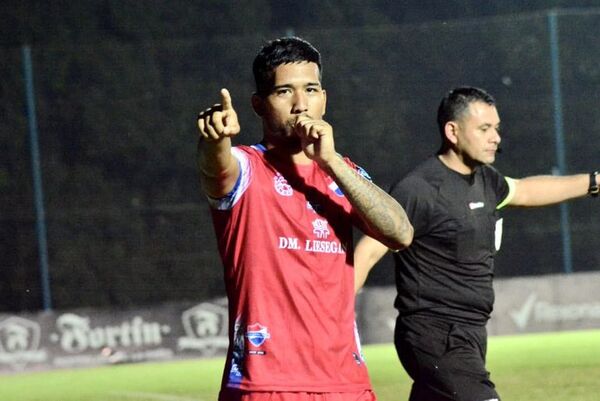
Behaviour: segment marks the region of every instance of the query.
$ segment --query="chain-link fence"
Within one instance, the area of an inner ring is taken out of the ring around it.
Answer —
[[[32,48],[33,71],[52,295],[55,308],[144,304],[178,300],[199,300],[223,294],[222,273],[207,205],[199,190],[195,170],[196,130],[196,112],[218,101],[220,87],[229,87],[243,127],[239,143],[254,143],[260,139],[260,122],[249,107],[253,84],[250,63],[266,37],[247,35],[182,40],[97,42]],[[483,87],[496,96],[503,125],[503,152],[495,164],[504,174],[515,177],[550,173],[557,164],[548,12],[524,15],[401,26],[378,26],[358,29],[293,32],[317,45],[324,58],[324,83],[329,100],[326,118],[334,125],[338,150],[364,167],[384,187],[424,158],[438,150],[440,140],[435,123],[436,106],[444,93],[455,86],[466,84]],[[21,48],[4,48],[0,50],[1,115],[0,158],[0,293],[2,310],[38,309],[42,306],[32,176]],[[597,43],[600,14],[571,12],[557,15],[567,174],[599,169],[600,117],[597,100],[600,89],[600,47]],[[560,212],[558,206],[532,210],[511,210],[505,213],[503,249],[497,258],[496,275],[507,276],[563,272],[563,259]],[[584,199],[569,203],[570,229],[574,271],[600,270],[599,201]],[[371,276],[369,284],[391,284],[393,280],[389,258]]]

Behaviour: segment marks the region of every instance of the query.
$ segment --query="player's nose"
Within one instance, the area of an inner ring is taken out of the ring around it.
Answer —
[[[297,114],[306,112],[308,109],[308,99],[306,95],[300,91],[296,91],[293,97],[293,100],[292,111]]]

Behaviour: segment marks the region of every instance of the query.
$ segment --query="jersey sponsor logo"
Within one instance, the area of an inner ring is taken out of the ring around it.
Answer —
[[[485,203],[483,202],[470,202],[469,204],[469,208],[472,210],[479,209],[479,208],[483,208],[485,205]]]
[[[305,245],[305,249],[306,251],[315,253],[344,254],[345,250],[344,246],[338,242],[334,241],[310,240],[306,240]]]
[[[331,190],[339,197],[344,197],[344,194],[337,184],[336,182],[332,181],[328,186],[330,190]]]
[[[301,249],[300,247],[298,238],[288,237],[279,237],[279,241],[278,248],[281,249],[292,249],[297,250]]]
[[[270,338],[270,334],[267,327],[263,326],[259,323],[254,323],[254,324],[247,326],[246,337],[251,344],[256,347],[260,347],[264,344],[266,340]]]
[[[300,242],[298,238],[280,236],[278,239],[278,249],[286,249],[295,251],[302,250],[315,253],[344,254],[346,250],[344,246],[340,243],[335,241],[315,240],[305,239],[304,248],[300,247]]]
[[[322,219],[316,219],[312,222],[313,228],[313,232],[316,236],[317,238],[321,239],[325,239],[329,236],[330,232],[328,228],[328,223],[326,220]]]
[[[327,220],[318,218],[312,221],[313,233],[318,239],[305,239],[304,248],[301,247],[299,238],[293,237],[279,236],[277,245],[278,249],[299,250],[315,253],[342,254],[346,253],[346,247],[338,241],[326,240],[331,233]]]
[[[274,178],[274,187],[277,193],[283,196],[285,196],[289,197],[293,195],[293,190],[291,186],[289,185],[287,181],[281,174],[277,173]]]

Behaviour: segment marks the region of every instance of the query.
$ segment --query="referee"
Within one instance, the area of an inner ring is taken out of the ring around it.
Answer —
[[[414,228],[414,240],[408,248],[394,254],[397,295],[394,306],[399,310],[395,331],[395,346],[402,365],[413,380],[410,401],[491,401],[500,399],[485,367],[487,335],[485,326],[493,307],[494,295],[492,284],[495,254],[501,246],[502,224],[498,211],[507,206],[545,206],[588,195],[598,196],[598,172],[565,176],[538,176],[516,179],[505,176],[492,167],[501,139],[499,130],[500,122],[494,98],[482,89],[471,87],[460,87],[448,92],[439,105],[437,120],[442,142],[440,151],[426,160],[393,185],[390,192],[404,208]],[[362,287],[370,270],[388,250],[384,245],[365,235],[358,243],[355,252],[356,291]]]

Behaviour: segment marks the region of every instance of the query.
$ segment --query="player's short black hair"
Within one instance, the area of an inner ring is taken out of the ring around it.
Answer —
[[[471,103],[476,102],[483,102],[489,105],[495,106],[496,102],[493,96],[488,93],[484,90],[480,88],[468,86],[462,86],[450,90],[443,98],[440,103],[438,108],[437,119],[438,128],[443,139],[445,136],[444,132],[446,123],[450,121],[455,121],[460,119]]]
[[[253,64],[253,72],[256,85],[256,93],[260,96],[267,96],[272,89],[274,77],[274,71],[279,65],[283,64],[303,62],[314,62],[319,67],[319,80],[321,80],[322,73],[321,56],[318,50],[307,41],[298,37],[283,37],[271,41],[264,45],[255,58]]]

